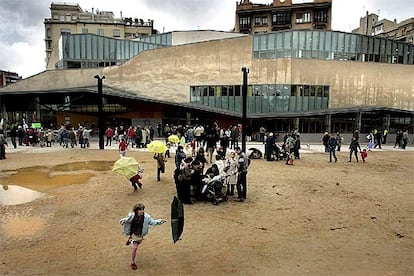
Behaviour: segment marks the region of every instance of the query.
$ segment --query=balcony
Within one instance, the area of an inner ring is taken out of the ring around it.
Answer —
[[[276,31],[283,30],[291,29],[292,27],[291,23],[289,22],[272,22],[272,31]]]
[[[313,28],[316,29],[326,29],[328,28],[328,24],[329,23],[325,22],[317,21],[319,22],[314,22],[313,24]]]
[[[250,25],[246,24],[241,24],[239,27],[240,33],[244,33],[246,34],[250,33],[251,29]]]

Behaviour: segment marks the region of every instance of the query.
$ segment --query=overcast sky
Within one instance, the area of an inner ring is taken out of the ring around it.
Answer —
[[[234,27],[236,0],[116,0],[62,0],[57,2],[78,3],[82,9],[90,11],[94,8],[103,11],[113,11],[116,17],[120,17],[121,12],[124,17],[141,18],[154,20],[155,28],[161,32],[180,30],[202,30],[206,29],[228,31]],[[25,78],[41,72],[45,70],[44,18],[50,18],[50,0],[0,0],[0,70],[15,72]],[[414,6],[412,0],[333,0],[332,30],[349,32],[359,26],[359,18],[365,16],[366,11],[379,14],[381,20],[385,18],[391,20],[397,19],[399,21],[414,17]],[[254,0],[250,2],[256,3],[271,4],[272,0]],[[302,2],[312,2],[312,0],[303,1],[298,0],[293,3]]]

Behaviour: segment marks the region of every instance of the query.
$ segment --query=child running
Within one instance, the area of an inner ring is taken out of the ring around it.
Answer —
[[[158,219],[154,220],[150,215],[144,212],[145,207],[143,203],[137,203],[133,208],[133,212],[130,212],[127,217],[120,219],[119,223],[124,226],[124,234],[128,236],[128,241],[127,239],[126,245],[131,245],[131,262],[130,266],[132,270],[137,270],[138,268],[135,262],[138,246],[143,242],[144,236],[148,233],[150,225],[158,225],[162,224],[167,221],[163,219]]]

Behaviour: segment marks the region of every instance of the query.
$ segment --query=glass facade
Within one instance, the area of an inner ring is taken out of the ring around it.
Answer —
[[[301,31],[284,31],[268,33],[255,34],[253,37],[253,57],[262,59],[279,58],[293,58],[316,59],[338,60],[368,62],[395,63],[402,64],[414,64],[414,45],[384,38],[348,33],[318,30],[303,30]]]
[[[172,44],[172,33],[170,32],[168,33],[154,34],[149,36],[145,36],[140,38],[140,41],[157,44],[167,46],[171,46]]]
[[[304,85],[268,84],[262,84],[260,85],[252,85],[248,86],[247,97],[247,110],[248,114],[277,112],[279,113],[311,111],[318,110],[324,110],[328,109],[329,95],[329,87],[321,85]],[[190,102],[196,104],[238,112],[242,112],[242,102],[241,85],[233,86],[190,86]]]
[[[64,34],[61,36],[60,59],[58,66],[59,69],[75,68],[86,68],[101,67],[121,64],[144,51],[154,49],[171,45],[171,33],[167,33],[159,36],[155,36],[148,41],[124,40],[116,39],[109,37],[100,36],[92,34]]]

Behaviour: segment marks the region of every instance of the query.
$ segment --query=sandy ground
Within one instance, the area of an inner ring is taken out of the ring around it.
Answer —
[[[127,180],[111,171],[111,166],[119,157],[117,150],[101,150],[96,149],[62,149],[57,146],[51,149],[8,149],[7,160],[0,160],[0,182],[3,188],[19,185],[42,192],[47,195],[32,202],[18,205],[0,206],[0,245],[1,275],[264,275],[413,275],[414,183],[413,178],[414,156],[412,149],[405,151],[388,147],[370,152],[366,163],[348,163],[348,152],[339,152],[339,163],[328,163],[328,157],[318,145],[304,150],[301,158],[292,166],[287,166],[282,162],[267,162],[262,159],[253,161],[248,174],[248,199],[242,203],[231,200],[215,206],[205,201],[185,206],[185,227],[181,242],[172,243],[170,224],[170,204],[175,193],[172,175],[174,165],[171,159],[160,182],[155,181],[155,161],[150,153],[133,150],[126,154],[139,160],[145,169],[143,189],[135,193]],[[152,227],[139,249],[137,259],[138,271],[130,270],[130,249],[126,244],[118,220],[127,214],[136,202],[144,202],[147,212],[155,218],[164,218],[169,221],[164,225]]]

